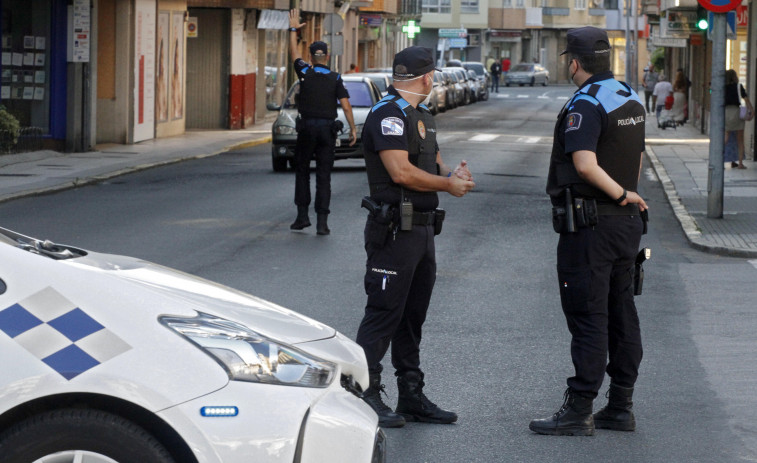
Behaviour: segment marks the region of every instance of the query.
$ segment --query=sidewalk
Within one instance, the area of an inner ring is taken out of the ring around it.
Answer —
[[[189,131],[180,136],[150,140],[131,145],[110,144],[98,146],[96,151],[81,153],[64,153],[52,151],[42,151],[4,155],[0,155],[0,202],[27,196],[67,189],[102,181],[106,179],[154,167],[192,159],[208,157],[232,150],[271,142],[271,122],[263,122],[245,130]]]
[[[676,129],[669,128],[664,130],[658,128],[654,115],[649,115],[646,126],[647,140],[647,153],[654,169],[664,188],[669,201],[691,245],[697,249],[718,254],[739,257],[757,257],[757,163],[750,160],[743,162],[748,169],[733,169],[727,163],[724,173],[723,218],[707,218],[708,195],[709,137],[700,133],[697,129],[688,124]]]
[[[672,129],[660,130],[653,115],[647,122],[647,151],[653,167],[664,188],[671,206],[692,246],[703,251],[738,257],[757,257],[757,163],[745,160],[748,170],[726,168],[724,175],[724,214],[722,219],[707,219],[707,185],[709,150],[709,138],[690,125]],[[271,122],[259,124],[248,130],[234,131],[190,131],[181,136],[147,141],[131,145],[117,145],[99,146],[97,151],[85,153],[64,153],[45,151],[0,156],[0,202],[27,196],[82,186],[136,171],[186,160],[207,157],[231,150],[271,142]]]

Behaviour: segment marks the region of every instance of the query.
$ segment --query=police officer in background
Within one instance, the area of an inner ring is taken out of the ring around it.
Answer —
[[[393,86],[388,87],[388,95],[373,107],[365,122],[362,139],[370,193],[362,203],[369,211],[365,230],[365,247],[367,254],[365,285],[367,304],[355,341],[364,348],[370,375],[370,388],[364,392],[364,400],[379,414],[379,425],[385,427],[402,427],[407,420],[434,423],[451,423],[457,420],[457,414],[439,408],[423,394],[424,374],[421,369],[419,352],[422,330],[436,276],[434,236],[440,232],[445,211],[437,208],[439,202],[437,192],[446,192],[460,198],[475,186],[464,160],[453,171],[443,163],[436,140],[436,128],[433,116],[422,102],[428,98],[433,86],[434,61],[430,49],[414,46],[396,53],[393,64]],[[392,342],[391,360],[396,372],[399,396],[395,414],[382,400],[381,361]]]
[[[589,26],[568,31],[567,50],[570,78],[579,88],[561,111],[556,124],[547,187],[552,203],[555,230],[560,233],[557,251],[557,268],[562,306],[572,338],[571,353],[576,375],[568,378],[564,404],[553,416],[532,421],[529,427],[534,432],[551,435],[593,435],[595,428],[632,431],[636,428],[632,407],[632,395],[642,355],[639,321],[634,301],[633,283],[634,265],[645,223],[647,204],[636,192],[645,144],[645,108],[639,96],[626,84],[615,80],[610,69],[610,44],[605,31]],[[609,404],[593,416],[592,405],[606,373],[610,376]]]
[[[334,153],[337,128],[337,101],[341,104],[345,116],[350,126],[350,147],[356,143],[356,130],[348,93],[339,74],[331,71],[327,65],[328,61],[327,46],[324,42],[316,41],[310,45],[312,67],[302,59],[297,46],[297,31],[306,24],[299,22],[299,10],[291,9],[289,19],[290,50],[294,63],[294,68],[300,81],[300,86],[297,106],[300,116],[294,162],[296,174],[295,197],[298,213],[295,221],[289,228],[293,230],[301,230],[311,225],[308,215],[309,205],[311,201],[309,172],[311,159],[314,154],[316,162],[316,184],[315,209],[317,216],[317,235],[326,235],[330,233],[327,223],[331,193],[330,179],[334,160]]]

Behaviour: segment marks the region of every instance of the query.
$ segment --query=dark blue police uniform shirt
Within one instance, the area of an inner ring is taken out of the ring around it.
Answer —
[[[387,103],[372,111],[371,119],[371,123],[365,124],[364,129],[363,140],[366,150],[378,153],[379,151],[388,150],[400,150],[409,152],[408,137],[408,131],[416,128],[408,128],[407,120],[404,113],[397,104],[391,103]],[[391,85],[388,89],[388,95],[401,96]],[[438,143],[434,149],[439,152]]]
[[[307,72],[312,66],[301,58],[297,58],[293,63],[294,69],[297,75],[300,80],[304,79]],[[349,98],[349,94],[344,86],[341,75],[338,75],[336,93],[338,99]],[[316,64],[312,67],[316,73],[320,73],[327,74],[331,72],[328,66]]]
[[[569,155],[576,151],[585,150],[596,153],[598,140],[602,131],[607,127],[608,117],[602,106],[580,98],[569,107],[561,129],[559,133],[563,138],[564,152]],[[609,79],[614,77],[612,71],[592,75],[580,88],[583,88],[593,83]]]

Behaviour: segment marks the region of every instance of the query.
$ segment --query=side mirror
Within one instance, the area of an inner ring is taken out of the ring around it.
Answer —
[[[281,106],[276,104],[277,103],[267,103],[266,106],[267,109],[271,111],[279,111],[281,108]]]

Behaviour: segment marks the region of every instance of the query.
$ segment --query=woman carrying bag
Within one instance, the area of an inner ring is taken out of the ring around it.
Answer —
[[[738,76],[735,70],[730,69],[726,72],[725,79],[726,83],[725,88],[725,128],[726,132],[725,143],[727,145],[730,136],[736,135],[738,147],[738,163],[732,160],[731,164],[732,168],[747,169],[743,163],[744,155],[744,135],[745,121],[751,121],[754,116],[754,109],[743,86],[739,84]],[[740,97],[744,99],[745,105],[743,109],[740,104]]]

